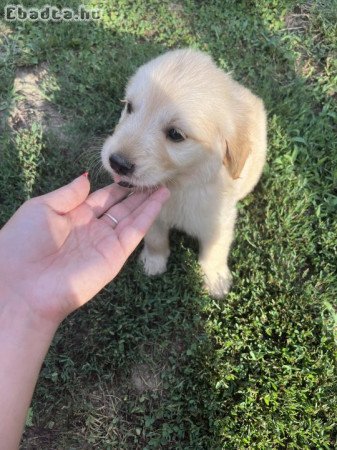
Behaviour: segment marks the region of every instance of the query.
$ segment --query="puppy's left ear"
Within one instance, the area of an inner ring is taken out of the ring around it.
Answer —
[[[222,139],[223,155],[223,163],[228,170],[232,178],[235,179],[239,178],[242,170],[248,157],[251,150],[251,145],[249,137],[247,133],[241,128],[237,129],[234,136],[228,137]]]

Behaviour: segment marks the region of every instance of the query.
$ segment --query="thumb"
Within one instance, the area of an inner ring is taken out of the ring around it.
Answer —
[[[54,210],[59,213],[65,213],[69,212],[78,206],[85,201],[89,193],[90,189],[90,183],[88,179],[87,173],[85,173],[68,184],[56,190],[44,195],[40,197],[41,201],[46,204]]]

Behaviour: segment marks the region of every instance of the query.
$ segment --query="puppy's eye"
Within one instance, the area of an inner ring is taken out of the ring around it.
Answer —
[[[126,110],[128,114],[131,114],[133,111],[133,107],[131,102],[126,101]]]
[[[167,131],[167,137],[174,142],[180,142],[186,139],[186,137],[182,131],[174,128],[172,128]]]

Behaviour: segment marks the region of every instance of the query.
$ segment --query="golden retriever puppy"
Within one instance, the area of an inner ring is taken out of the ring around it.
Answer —
[[[102,151],[102,161],[107,170],[111,172],[117,182],[128,183],[136,188],[150,188],[165,184],[171,192],[170,198],[146,237],[140,258],[148,275],[156,275],[165,272],[170,249],[168,236],[170,228],[180,229],[199,240],[200,248],[199,261],[205,277],[205,284],[211,295],[220,298],[228,292],[231,284],[231,275],[227,263],[228,255],[233,238],[236,215],[236,203],[252,190],[260,178],[266,155],[266,116],[263,103],[260,99],[217,67],[208,54],[188,49],[182,49],[167,52],[139,68],[127,85],[125,97],[125,107],[114,133],[105,142]]]

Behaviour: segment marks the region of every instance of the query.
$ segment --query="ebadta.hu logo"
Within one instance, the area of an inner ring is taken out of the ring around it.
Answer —
[[[45,5],[41,8],[31,7],[25,7],[22,5],[17,5],[7,4],[4,9],[4,19],[7,21],[51,21],[55,22],[64,21],[85,21],[98,20],[100,17],[100,11],[97,9],[88,9],[83,5],[79,5],[77,10],[65,7],[63,8],[59,8],[55,6]]]

